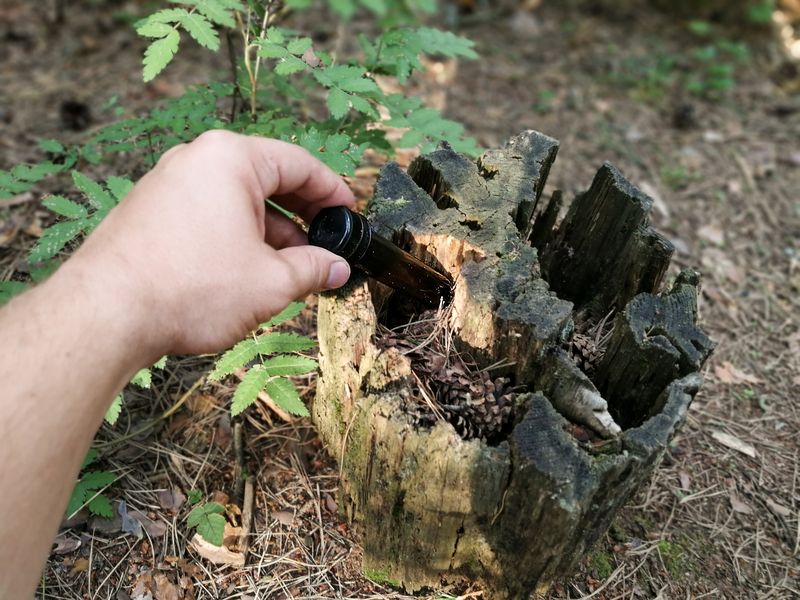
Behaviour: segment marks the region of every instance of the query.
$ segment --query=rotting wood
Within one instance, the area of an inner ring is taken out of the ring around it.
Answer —
[[[446,270],[455,280],[454,300],[440,318],[449,337],[435,347],[439,357],[421,366],[424,352],[378,341],[382,331],[412,319],[413,308],[382,285],[355,278],[344,288],[321,298],[318,317],[321,374],[312,413],[320,435],[340,462],[342,511],[359,519],[364,531],[364,572],[410,591],[438,585],[442,580],[481,579],[487,587],[486,596],[520,598],[546,590],[554,578],[566,573],[609,525],[615,513],[658,463],[700,384],[699,369],[712,347],[695,326],[696,279],[683,275],[668,296],[654,296],[671,252],[669,244],[648,226],[647,213],[651,201],[606,164],[590,188],[571,206],[562,224],[555,225],[562,196],[557,192],[542,210],[538,206],[545,179],[557,151],[557,141],[529,130],[474,162],[444,147],[413,162],[407,174],[391,162],[382,171],[368,215],[376,230],[434,267]],[[492,439],[464,439],[442,411],[421,422],[417,414],[438,397],[423,398],[422,377],[447,376],[448,352],[458,353],[462,364],[472,364],[476,381],[489,381],[485,373],[510,379],[518,390],[511,418]],[[636,359],[641,344],[660,343],[624,333],[660,328],[677,353],[678,368],[662,381],[653,379],[645,397],[620,393],[626,381],[648,376],[653,363]],[[619,311],[604,357],[588,377],[564,351],[577,325],[602,321],[613,307]],[[664,305],[677,313],[663,320]],[[576,427],[587,433],[576,438]]]

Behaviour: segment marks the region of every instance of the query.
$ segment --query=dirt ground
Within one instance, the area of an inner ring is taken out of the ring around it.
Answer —
[[[586,188],[603,160],[613,163],[656,201],[653,220],[678,248],[673,267],[697,266],[703,274],[700,320],[718,345],[687,421],[650,483],[636,495],[574,576],[553,586],[551,598],[800,598],[800,230],[800,74],[775,37],[748,38],[749,58],[736,65],[735,85],[712,98],[689,94],[681,82],[703,67],[689,57],[696,40],[682,22],[657,13],[577,12],[548,1],[534,10],[465,18],[462,33],[477,41],[482,61],[441,64],[414,85],[488,148],[529,127],[559,139],[562,145],[545,193],[558,187],[569,196]],[[37,597],[46,598],[238,598],[398,598],[406,596],[361,575],[357,526],[348,525],[336,511],[337,468],[306,421],[285,422],[261,405],[243,420],[246,468],[255,476],[255,523],[246,567],[212,566],[187,547],[186,509],[166,492],[175,489],[234,495],[235,431],[227,415],[234,382],[193,387],[211,363],[209,359],[174,359],[155,377],[151,391],[126,391],[127,409],[115,428],[104,427],[97,440],[107,467],[119,476],[108,495],[146,514],[154,525],[140,537],[120,533],[118,524],[79,518],[50,556]],[[65,23],[55,25],[45,4],[7,0],[0,10],[0,169],[41,157],[35,141],[43,137],[69,142],[81,139],[67,101],[88,106],[90,128],[114,119],[110,98],[131,114],[225,69],[225,58],[188,48],[160,78],[146,87],[139,80],[142,43],[135,38],[129,21],[147,9],[142,2],[82,2],[67,8]],[[25,272],[24,255],[49,217],[37,205],[38,195],[0,202],[0,275],[7,279]],[[480,587],[446,589],[434,598],[481,597]],[[313,309],[293,323],[301,331],[314,332]],[[313,394],[314,380],[303,382],[307,396]],[[155,416],[158,425],[141,430]]]

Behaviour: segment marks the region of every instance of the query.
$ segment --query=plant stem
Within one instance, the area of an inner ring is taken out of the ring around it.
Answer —
[[[251,103],[250,101],[251,116],[254,120],[256,113],[257,91],[257,85],[261,61],[261,56],[257,51],[252,83],[251,88]],[[266,37],[271,15],[273,0],[267,0],[264,14],[259,35],[259,41],[263,41]]]

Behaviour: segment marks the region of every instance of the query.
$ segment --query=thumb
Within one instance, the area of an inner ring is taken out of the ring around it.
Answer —
[[[340,287],[346,283],[350,276],[350,267],[345,260],[329,251],[315,246],[306,245],[283,248],[277,252],[285,268],[282,281],[273,283],[279,284],[272,289],[279,289],[292,299],[302,298],[311,293]]]

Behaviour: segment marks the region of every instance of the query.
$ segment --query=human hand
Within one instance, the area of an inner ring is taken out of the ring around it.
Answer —
[[[295,223],[264,203],[266,197],[308,221],[323,207],[341,205],[352,207],[355,199],[343,180],[303,149],[284,142],[212,130],[190,143],[171,149],[111,213],[63,268],[84,269],[84,280],[91,278],[133,321],[152,358],[167,353],[208,353],[227,348],[293,301],[316,291],[339,287],[347,281],[351,270],[345,261],[326,250],[308,245],[305,234]]]

